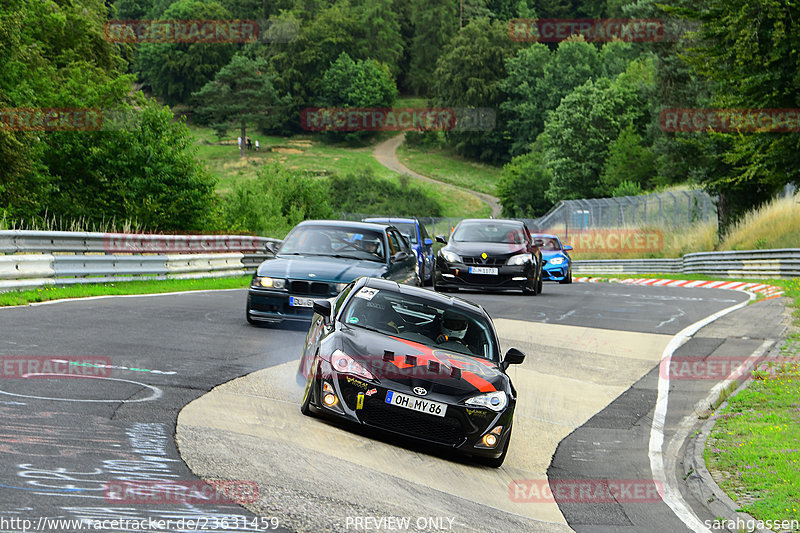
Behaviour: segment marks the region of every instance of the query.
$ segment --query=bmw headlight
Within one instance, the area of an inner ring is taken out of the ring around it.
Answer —
[[[549,264],[554,265],[561,265],[566,260],[562,257],[553,257],[549,262]]]
[[[470,398],[465,401],[465,404],[470,406],[487,408],[498,412],[504,409],[507,405],[508,401],[506,393],[502,391],[497,391],[490,393],[484,394]]]
[[[443,250],[440,252],[445,261],[452,263],[455,262],[461,262],[461,258],[456,254],[453,252],[445,250]]]
[[[285,287],[285,279],[278,279],[265,276],[263,277],[255,276],[251,284],[252,286],[259,287],[281,289]]]
[[[339,373],[343,373],[355,375],[370,380],[375,380],[374,376],[360,363],[347,354],[337,349],[331,354],[331,366]]]
[[[509,266],[518,266],[533,261],[533,257],[531,253],[521,254],[515,255],[508,259],[507,264]]]

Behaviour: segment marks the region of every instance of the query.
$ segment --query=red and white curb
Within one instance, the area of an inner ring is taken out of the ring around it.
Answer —
[[[594,283],[603,281],[607,281],[613,283],[619,283],[652,286],[693,288],[697,287],[708,288],[712,288],[744,291],[762,295],[769,298],[780,296],[784,294],[783,289],[775,286],[764,284],[733,281],[705,280],[678,280],[646,278],[627,278],[623,279],[617,278],[577,277],[573,281]]]

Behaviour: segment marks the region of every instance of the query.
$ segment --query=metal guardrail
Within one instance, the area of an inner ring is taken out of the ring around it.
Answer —
[[[239,276],[253,272],[262,261],[272,256],[268,245],[282,243],[277,239],[247,236],[208,235],[170,235],[114,234],[79,232],[45,232],[12,230],[0,232],[0,291],[59,285],[152,279],[174,279]]]
[[[620,273],[635,274],[666,273],[699,274],[726,277],[764,279],[762,278],[800,277],[800,248],[796,249],[787,249],[711,252],[705,252],[688,254],[679,259],[639,259],[617,260],[590,260],[574,261],[573,272],[580,274],[616,274]]]

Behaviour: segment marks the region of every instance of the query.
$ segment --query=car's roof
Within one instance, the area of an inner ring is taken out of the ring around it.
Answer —
[[[552,238],[560,240],[558,236],[553,234],[537,233],[532,233],[532,236],[535,237]]]
[[[417,220],[412,218],[392,217],[372,217],[363,219],[364,222],[370,222],[391,223],[389,224],[398,223],[410,223],[414,224],[418,222]]]
[[[435,292],[431,290],[404,284],[399,284],[395,281],[379,278],[366,278],[364,285],[371,288],[396,292],[406,295],[411,295],[426,298],[434,302],[440,306],[449,306],[466,311],[479,314],[487,318],[490,318],[483,307],[463,299]]]
[[[354,229],[383,231],[386,227],[385,225],[366,222],[354,221],[328,220],[307,220],[298,224],[297,226],[322,226],[331,227],[350,228]]]
[[[496,222],[505,223],[511,223],[516,224],[521,226],[525,226],[524,222],[520,220],[511,219],[495,218],[489,218],[485,219],[477,218],[473,218],[471,219],[464,219],[459,222],[459,224],[467,222],[488,223]]]

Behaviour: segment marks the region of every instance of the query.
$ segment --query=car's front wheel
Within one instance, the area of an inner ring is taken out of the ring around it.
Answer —
[[[571,268],[570,268],[567,275],[564,279],[559,281],[560,284],[571,284],[573,280],[572,279],[572,273]]]

